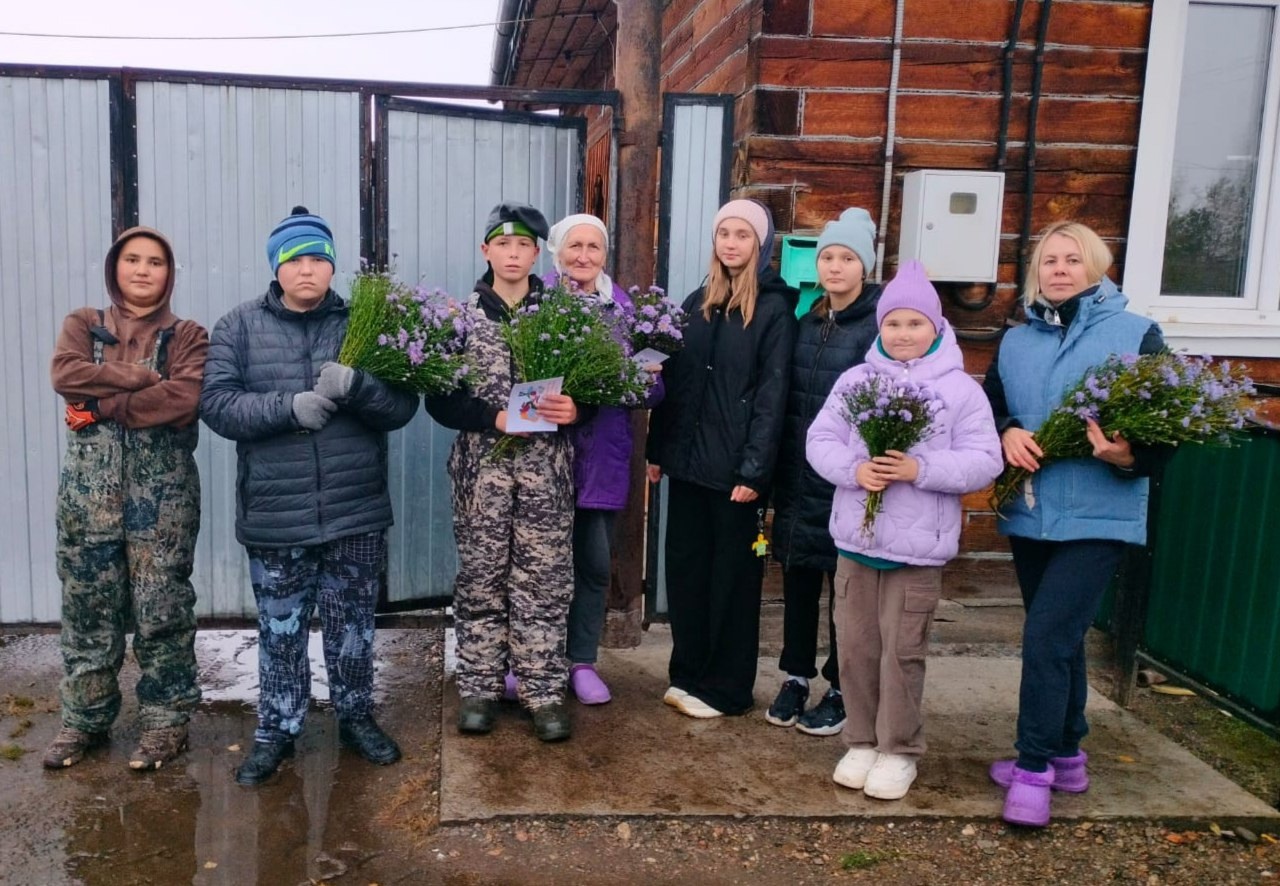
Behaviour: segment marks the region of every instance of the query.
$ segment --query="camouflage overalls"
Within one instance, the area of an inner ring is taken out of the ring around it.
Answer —
[[[57,572],[62,582],[62,620],[61,643],[65,674],[61,687],[63,725],[87,732],[105,732],[117,717],[122,700],[117,677],[124,658],[126,630],[136,625],[132,648],[142,673],[136,688],[143,730],[186,724],[200,699],[195,656],[195,593],[190,580],[200,515],[200,484],[194,456],[199,426],[128,429],[113,421],[99,421],[78,432],[69,430],[57,501]],[[173,331],[162,330],[147,365],[163,373],[165,346]],[[104,329],[95,330],[93,361],[103,363]]]
[[[565,656],[566,618],[573,591],[572,525],[574,503],[570,445],[564,433],[535,433],[519,441],[510,456],[492,457],[492,449],[504,435],[496,431],[458,433],[448,460],[459,565],[454,597],[458,653],[457,682],[461,697],[501,698],[508,661],[518,680],[522,704],[532,709],[563,700],[568,671]],[[472,391],[475,397],[504,407],[513,384],[510,351],[503,339],[500,323],[481,318],[468,336],[467,357],[482,379]]]

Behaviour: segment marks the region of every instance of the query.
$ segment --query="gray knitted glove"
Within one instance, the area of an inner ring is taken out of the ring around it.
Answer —
[[[323,428],[337,408],[336,404],[329,399],[312,391],[304,391],[293,395],[292,410],[295,419],[301,427],[308,430],[317,431]]]
[[[319,378],[314,388],[315,393],[330,400],[335,401],[345,399],[350,393],[355,377],[355,369],[333,362],[327,362],[322,365]]]

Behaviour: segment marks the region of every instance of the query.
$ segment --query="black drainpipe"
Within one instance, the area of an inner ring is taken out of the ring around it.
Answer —
[[[1011,115],[1013,84],[1013,70],[1025,4],[1026,0],[1016,0],[1003,55],[1002,95],[1000,121],[997,136],[997,152],[995,164],[996,171],[1005,172],[1007,165],[1007,152],[1009,123]],[[991,305],[996,296],[998,283],[988,284],[986,296],[975,301],[968,301],[960,297],[955,291],[951,291],[952,302],[962,309],[975,312],[984,310]],[[958,339],[966,341],[991,341],[1000,337],[1004,331],[1003,326],[989,331],[980,331],[961,329],[954,330]],[[1019,242],[1018,256],[1021,261],[1025,239]]]
[[[1036,156],[1038,109],[1040,101],[1046,39],[1052,4],[1052,0],[1042,0],[1034,59],[1026,143],[1024,202],[1023,216],[1019,247],[1018,278],[1018,293],[1020,298],[1026,282],[1026,262],[1028,257],[1033,213],[1032,201],[1035,188]]]

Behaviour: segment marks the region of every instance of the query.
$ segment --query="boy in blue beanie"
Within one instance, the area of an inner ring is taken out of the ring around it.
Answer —
[[[237,539],[246,547],[259,615],[259,706],[253,749],[235,772],[238,784],[255,785],[267,780],[293,751],[311,698],[307,642],[311,617],[318,609],[331,694],[339,722],[339,741],[372,763],[391,764],[400,758],[400,749],[372,718],[374,612],[385,566],[386,530],[393,520],[387,485],[386,434],[409,423],[417,408],[417,396],[335,362],[348,325],[348,305],[330,286],[337,258],[332,233],[326,222],[300,205],[271,232],[265,252],[274,275],[266,293],[233,309],[215,325],[201,398],[201,416],[213,431],[237,442]]]

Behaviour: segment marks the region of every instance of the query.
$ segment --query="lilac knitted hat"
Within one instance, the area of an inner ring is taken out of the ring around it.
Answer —
[[[914,310],[924,315],[933,325],[936,333],[941,333],[943,316],[939,296],[927,277],[924,266],[918,261],[912,260],[902,264],[894,277],[885,287],[877,305],[876,316],[877,326],[882,325],[885,317],[892,311],[904,308]]]

